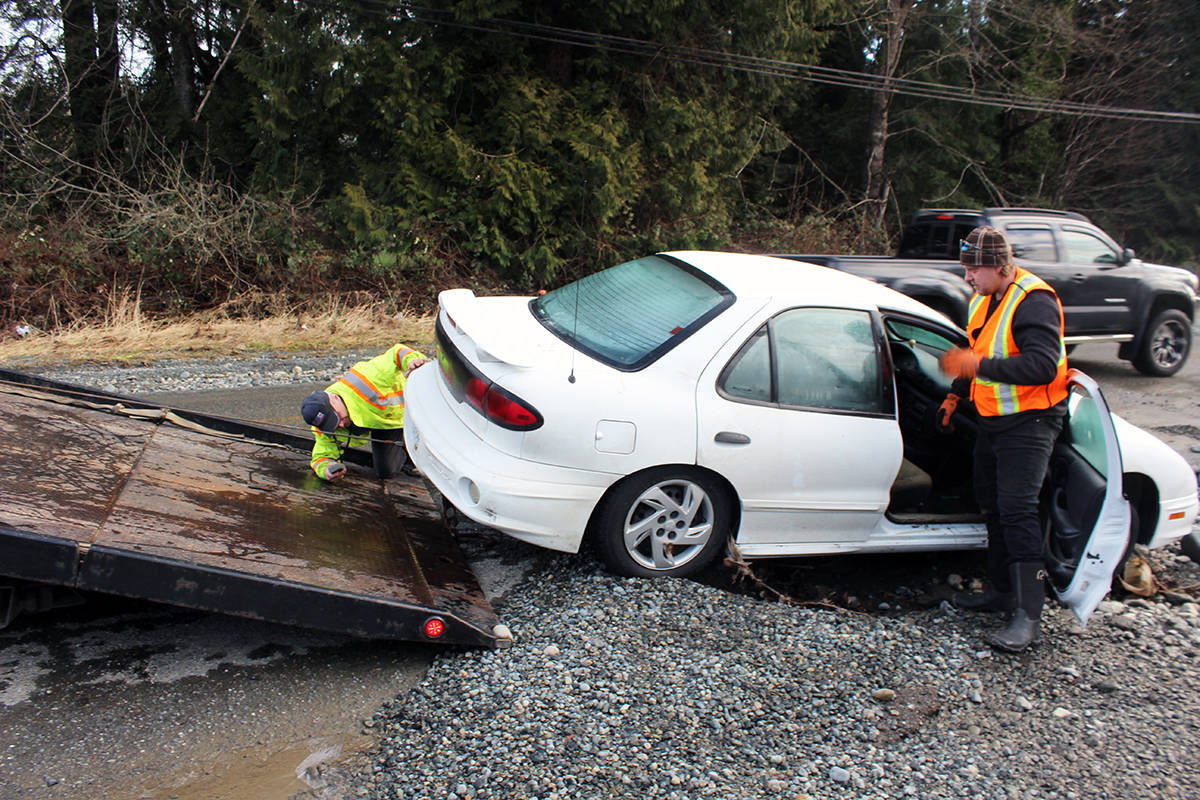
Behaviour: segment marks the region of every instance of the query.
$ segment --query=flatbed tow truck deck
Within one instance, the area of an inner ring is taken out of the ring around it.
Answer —
[[[312,439],[284,431],[192,411],[161,408],[145,401],[0,369],[0,474],[6,477],[0,500],[0,591],[14,603],[24,587],[58,587],[106,593],[366,637],[498,647],[512,642],[418,478],[401,477],[383,481],[352,470],[336,484],[319,480],[307,466]],[[13,616],[13,609],[0,608],[0,626]]]

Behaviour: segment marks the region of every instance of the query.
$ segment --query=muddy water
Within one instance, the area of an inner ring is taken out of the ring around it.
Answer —
[[[148,787],[139,797],[150,798],[165,797],[180,800],[225,800],[229,798],[258,798],[262,800],[284,800],[308,789],[318,790],[325,785],[321,772],[328,764],[342,759],[364,745],[365,737],[349,735],[340,740],[327,738],[249,746],[220,754],[209,762],[195,765],[182,774],[166,775],[153,787]]]

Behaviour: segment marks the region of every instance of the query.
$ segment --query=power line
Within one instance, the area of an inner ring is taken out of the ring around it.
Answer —
[[[870,91],[881,91],[905,96],[1012,110],[1025,110],[1043,113],[1149,122],[1200,123],[1200,113],[1167,111],[1104,105],[971,88],[787,61],[580,30],[531,22],[493,18],[463,21],[454,18],[451,12],[404,3],[387,3],[382,0],[356,0],[362,10],[376,15],[466,30],[498,34],[677,63]],[[313,0],[298,0],[304,4],[345,10],[344,6]]]

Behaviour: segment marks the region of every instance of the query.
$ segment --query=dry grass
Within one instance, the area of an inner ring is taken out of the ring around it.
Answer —
[[[330,299],[308,310],[281,309],[251,316],[232,314],[227,308],[171,320],[146,320],[135,298],[125,295],[112,302],[103,320],[56,331],[32,330],[22,337],[12,329],[0,332],[0,365],[141,361],[167,358],[245,355],[268,351],[295,352],[299,351],[332,352],[375,347],[383,349],[399,341],[425,345],[433,341],[433,315],[416,316],[390,310],[380,303],[351,304]]]

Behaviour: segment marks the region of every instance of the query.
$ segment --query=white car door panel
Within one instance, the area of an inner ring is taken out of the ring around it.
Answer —
[[[1132,513],[1128,500],[1124,497],[1122,461],[1113,420],[1099,387],[1090,377],[1072,369],[1070,374],[1071,394],[1068,402],[1069,416],[1051,462],[1048,480],[1050,490],[1049,517],[1050,532],[1045,555],[1051,586],[1057,596],[1071,608],[1081,625],[1086,625],[1088,618],[1111,588],[1113,575],[1129,545]]]
[[[902,460],[903,446],[892,408],[891,387],[881,382],[877,336],[868,312],[829,308],[797,308],[779,313],[734,351],[731,347],[712,361],[698,384],[697,462],[729,479],[741,501],[741,522],[737,542],[747,545],[779,545],[781,554],[791,542],[802,553],[807,542],[852,543],[866,540],[887,508],[890,487]]]

